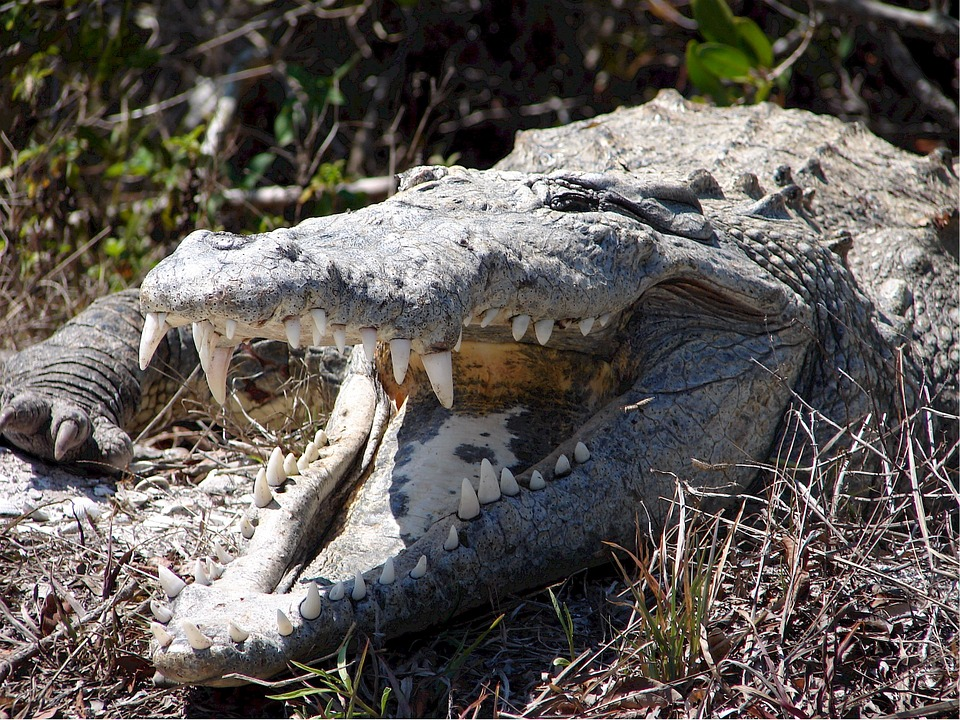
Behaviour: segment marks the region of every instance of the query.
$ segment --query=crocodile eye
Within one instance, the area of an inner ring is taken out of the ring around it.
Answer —
[[[571,192],[555,194],[548,201],[549,207],[554,210],[565,212],[587,212],[599,210],[599,203],[596,198],[592,198],[585,195]]]

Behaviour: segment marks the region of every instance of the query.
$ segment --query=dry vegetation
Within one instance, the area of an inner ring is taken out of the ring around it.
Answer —
[[[228,690],[154,688],[147,654],[148,599],[157,562],[184,562],[112,543],[108,519],[77,521],[77,532],[59,537],[31,531],[18,519],[0,525],[0,717],[371,715],[412,716],[838,716],[955,717],[958,712],[958,447],[937,445],[926,409],[904,426],[881,427],[837,455],[762,468],[758,493],[722,517],[701,515],[696,494],[678,482],[673,529],[657,543],[610,551],[616,562],[529,597],[496,599],[489,610],[435,633],[384,643],[359,637],[362,652],[322,660],[277,685]],[[671,9],[688,12],[683,2],[560,4],[555,12],[451,2],[431,14],[415,2],[313,3],[0,2],[0,102],[13,112],[0,113],[0,342],[11,351],[37,340],[96,296],[134,283],[193,227],[265,228],[364,202],[355,180],[386,175],[427,159],[487,166],[507,151],[515,128],[557,124],[648,99],[658,86],[687,88],[681,56],[692,31]],[[773,94],[778,101],[859,118],[907,148],[925,150],[941,140],[956,143],[956,30],[934,7],[925,23],[836,15],[813,27],[807,5],[733,4],[759,22],[782,60],[810,41]],[[207,460],[185,459],[150,472],[165,475],[172,490],[200,481],[210,461],[235,462],[245,447],[205,431],[185,430],[152,439],[155,446],[201,447]],[[889,60],[884,51],[905,50],[914,63]],[[813,436],[798,415],[795,442]],[[128,475],[119,484],[132,487],[143,478]],[[198,530],[193,549],[211,541]],[[864,14],[887,6],[864,2]]]

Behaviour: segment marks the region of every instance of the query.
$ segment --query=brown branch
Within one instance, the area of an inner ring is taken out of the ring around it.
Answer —
[[[925,11],[918,11],[892,5],[876,0],[816,0],[815,5],[834,15],[840,14],[853,16],[861,20],[882,23],[893,23],[903,30],[930,40],[935,39],[944,43],[947,48],[955,52],[960,46],[960,21],[933,8]]]
[[[926,77],[899,35],[890,28],[883,32],[874,32],[875,37],[884,49],[890,70],[901,82],[908,93],[925,109],[940,122],[955,131],[960,127],[960,117],[957,106],[941,92],[939,88]]]

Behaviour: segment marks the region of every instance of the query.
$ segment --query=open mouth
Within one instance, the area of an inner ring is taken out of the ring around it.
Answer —
[[[671,496],[672,478],[696,456],[706,460],[760,457],[770,444],[776,423],[764,434],[727,432],[722,444],[710,439],[707,424],[732,425],[724,416],[741,411],[779,415],[789,393],[784,383],[769,383],[771,372],[788,379],[798,372],[804,352],[792,294],[717,240],[693,197],[668,187],[657,200],[642,194],[627,201],[607,176],[575,179],[440,170],[377,209],[306,222],[296,228],[253,237],[196,232],[146,278],[140,293],[146,315],[140,361],[145,366],[169,328],[190,322],[213,398],[225,402],[229,362],[239,341],[268,337],[291,345],[354,345],[349,371],[326,428],[299,458],[275,452],[255,483],[254,502],[238,526],[245,548],[225,569],[198,561],[192,585],[160,573],[171,607],[157,606],[155,662],[163,675],[184,682],[229,682],[228,673],[268,676],[282,669],[288,658],[307,659],[337,647],[353,624],[394,635],[426,627],[499,594],[545,584],[569,570],[605,560],[604,541],[629,542],[640,518],[625,506],[644,507],[648,526],[660,523],[659,497]],[[715,355],[721,372],[701,377],[690,370],[696,355]],[[733,468],[703,484],[746,483]],[[422,189],[433,194],[429,203],[419,201]]]

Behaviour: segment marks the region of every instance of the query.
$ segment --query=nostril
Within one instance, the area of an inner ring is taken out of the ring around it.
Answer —
[[[197,239],[202,240],[217,250],[232,250],[244,247],[254,241],[259,236],[255,235],[244,236],[225,232],[212,232],[204,231],[205,235]],[[187,239],[193,238],[194,233]]]

